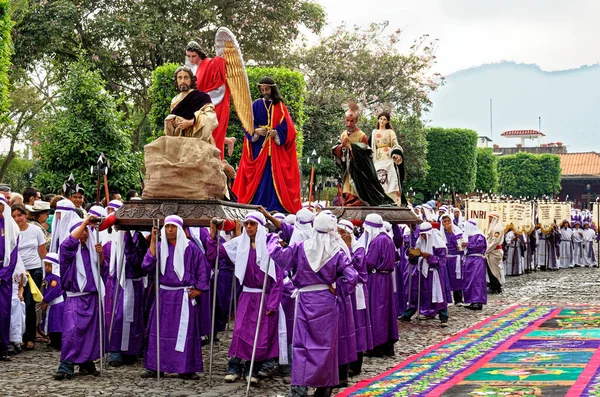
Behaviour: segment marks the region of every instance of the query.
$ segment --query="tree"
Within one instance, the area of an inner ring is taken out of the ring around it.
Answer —
[[[475,189],[485,192],[496,192],[498,187],[497,157],[493,154],[493,150],[490,148],[477,148],[477,165]]]
[[[12,24],[9,12],[10,4],[10,0],[0,0],[0,118],[4,118],[10,106],[10,101],[8,85],[8,74],[12,52],[11,32]]]
[[[427,161],[430,169],[423,187],[428,194],[440,189],[444,183],[450,191],[453,187],[455,192],[469,192],[474,190],[475,186],[477,167],[477,152],[476,148],[478,135],[475,131],[467,129],[451,128],[429,128],[427,135],[428,146]]]
[[[498,163],[499,191],[504,194],[517,197],[521,196],[526,197],[541,197],[545,195],[552,195],[558,193],[561,188],[561,175],[560,156],[549,154],[543,154],[539,155],[522,152],[519,153],[500,157]]]
[[[48,125],[40,131],[37,153],[40,172],[35,178],[37,187],[46,192],[60,192],[62,185],[72,171],[77,182],[85,188],[89,196],[95,189],[95,178],[90,172],[90,167],[96,163],[100,153],[104,153],[111,164],[109,178],[110,188],[123,192],[131,188],[140,188],[138,173],[140,162],[139,156],[132,153],[128,132],[128,125],[123,119],[123,114],[116,110],[114,98],[104,89],[105,83],[97,71],[91,71],[84,61],[71,65],[71,70],[60,87],[60,98],[57,102],[57,110],[50,116]]]
[[[351,98],[356,99],[365,106],[365,117],[359,124],[368,135],[374,125],[369,119],[381,110],[383,104],[389,107],[396,122],[395,127],[402,141],[402,133],[407,136],[404,149],[411,161],[407,162],[408,178],[415,180],[423,178],[427,171],[425,159],[426,150],[424,129],[420,119],[432,104],[428,95],[443,83],[442,77],[429,71],[435,60],[436,41],[429,42],[428,35],[417,40],[406,55],[394,48],[402,33],[398,30],[388,35],[384,33],[389,23],[371,24],[367,29],[356,27],[351,30],[342,25],[332,34],[324,38],[316,46],[299,48],[286,62],[297,65],[306,78],[308,90],[306,100],[308,121],[305,129],[306,153],[310,153],[314,149],[323,158],[329,157],[331,148],[337,141],[341,132],[344,128],[342,103]]]
[[[210,56],[214,51],[214,35],[219,26],[228,26],[236,35],[245,58],[259,65],[276,65],[285,56],[290,45],[298,35],[302,26],[318,33],[325,24],[325,13],[321,6],[309,0],[264,0],[259,2],[248,0],[201,0],[194,2],[183,2],[172,0],[103,0],[48,0],[30,3],[29,7],[23,7],[22,16],[14,30],[16,54],[15,63],[24,67],[36,67],[36,55],[44,54],[52,58],[63,73],[68,72],[70,65],[82,56],[93,63],[107,83],[107,89],[117,96],[125,96],[134,106],[130,107],[126,102],[121,102],[121,110],[139,123],[132,130],[133,142],[142,142],[141,136],[148,121],[147,117],[151,105],[148,99],[151,73],[158,67],[171,62],[184,63],[184,49],[188,41],[197,40]],[[140,109],[143,115],[134,117],[128,113]]]

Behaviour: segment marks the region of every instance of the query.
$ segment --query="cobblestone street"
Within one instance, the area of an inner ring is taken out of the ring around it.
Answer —
[[[0,391],[3,396],[136,396],[244,396],[245,383],[224,384],[222,380],[225,374],[231,331],[221,335],[221,341],[217,343],[212,388],[208,384],[208,348],[204,349],[204,366],[206,371],[197,382],[168,377],[160,382],[140,378],[142,365],[105,369],[103,377],[76,377],[72,380],[54,381],[52,377],[58,365],[60,354],[39,344],[35,351],[24,352],[14,357],[11,362],[0,362]],[[439,326],[439,321],[424,321],[399,324],[400,340],[396,345],[396,356],[392,358],[365,358],[362,376],[351,379],[351,384],[365,378],[370,378],[396,365],[407,357],[420,351],[515,304],[556,304],[581,303],[594,304],[599,302],[600,290],[600,274],[597,268],[576,268],[554,272],[538,272],[524,276],[508,278],[503,294],[488,296],[488,305],[480,312],[475,312],[456,306],[449,307],[450,326],[444,329]],[[269,396],[286,395],[289,385],[289,378],[275,377],[263,381],[250,391],[252,396]]]

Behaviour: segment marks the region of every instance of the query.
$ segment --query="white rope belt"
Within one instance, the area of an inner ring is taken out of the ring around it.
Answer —
[[[190,289],[193,289],[193,286],[187,286],[173,287],[160,284],[160,288],[164,290],[170,291],[183,290],[180,319],[176,345],[175,350],[179,352],[184,352],[185,350],[186,339],[188,331],[190,313],[189,312],[189,295],[188,293]],[[192,300],[192,305],[195,306],[196,304],[196,299]]]

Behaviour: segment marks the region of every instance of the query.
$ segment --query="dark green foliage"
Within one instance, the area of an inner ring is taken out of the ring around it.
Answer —
[[[296,140],[298,152],[301,156],[304,138],[302,133],[303,125],[306,120],[304,108],[305,86],[304,78],[301,73],[284,68],[272,68],[248,67],[247,69],[252,99],[260,98],[260,94],[257,84],[261,78],[268,76],[274,79],[289,111],[297,131],[297,136]],[[173,80],[173,73],[178,65],[168,64],[156,69],[152,77],[152,86],[150,90],[152,105],[150,116],[153,132],[151,140],[163,134],[164,119],[169,113],[171,99],[177,94]],[[234,165],[238,164],[241,154],[244,134],[241,125],[234,108],[232,100],[229,126],[227,136],[236,137],[237,141],[234,154],[230,159],[226,157],[229,162]]]
[[[10,163],[7,169],[5,176],[2,181],[10,186],[12,191],[15,192],[22,193],[25,188],[33,185],[33,180],[35,177],[38,170],[35,162],[31,160],[27,160],[16,156]],[[0,158],[0,162],[4,162],[5,157]]]
[[[519,153],[500,157],[498,161],[499,192],[507,195],[529,197],[541,197],[545,195],[552,195],[558,193],[561,188],[561,175],[560,156],[549,154],[543,154],[539,155],[522,152]]]
[[[10,65],[11,65],[10,60],[12,53],[11,31],[12,23],[9,13],[10,1],[8,0],[0,0],[0,119],[4,118],[10,106],[9,91],[9,80],[7,75]]]
[[[149,95],[152,105],[149,116],[152,129],[152,134],[149,140],[153,140],[164,134],[164,120],[170,112],[170,105],[171,101],[177,94],[176,86],[173,79],[174,73],[179,65],[174,63],[170,63],[156,68],[152,75],[152,82],[149,91]]]
[[[454,187],[455,192],[471,192],[475,188],[477,160],[477,134],[474,130],[454,128],[429,128],[427,134],[428,148],[427,161],[430,168],[424,186],[426,192],[433,193],[445,184],[449,191]]]
[[[498,185],[498,177],[497,162],[498,158],[493,153],[493,148],[477,148],[477,168],[475,190],[479,190],[485,192],[496,192]]]
[[[72,65],[66,80],[60,85],[60,97],[56,113],[50,116],[48,126],[40,132],[37,150],[40,172],[36,178],[36,185],[41,191],[60,193],[62,185],[72,171],[77,183],[84,186],[88,197],[95,195],[96,179],[90,172],[90,167],[96,163],[100,153],[104,153],[111,164],[109,179],[110,188],[124,193],[127,189],[140,187],[138,172],[141,157],[131,152],[128,125],[123,119],[122,114],[116,110],[117,105],[109,93],[104,89],[105,83],[98,72],[90,71],[83,61]]]

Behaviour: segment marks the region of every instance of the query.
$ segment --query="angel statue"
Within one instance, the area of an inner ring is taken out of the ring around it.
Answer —
[[[380,182],[372,160],[373,152],[368,145],[368,136],[356,126],[362,112],[359,104],[354,101],[349,101],[344,107],[346,111],[345,116],[346,130],[342,132],[340,139],[341,143],[332,149],[337,165],[341,167],[343,180],[342,192],[343,196],[341,204],[345,206],[369,206],[394,205],[394,200],[389,197]]]

